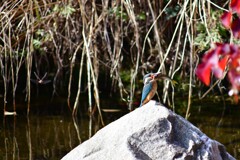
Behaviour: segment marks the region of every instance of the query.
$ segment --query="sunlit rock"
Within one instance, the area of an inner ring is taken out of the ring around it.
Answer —
[[[99,131],[90,139],[78,146],[61,159],[66,160],[138,160],[171,160],[175,159],[194,160],[231,160],[235,159],[231,155],[227,153],[224,146],[218,142],[209,138],[197,128],[180,116],[161,106],[155,104],[155,101],[151,101],[143,106],[124,116],[108,125]]]

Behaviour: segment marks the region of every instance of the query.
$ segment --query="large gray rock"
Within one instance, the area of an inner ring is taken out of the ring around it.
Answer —
[[[216,141],[209,138],[197,128],[180,116],[161,106],[155,105],[155,101],[150,101],[149,103],[124,116],[100,130],[90,139],[78,146],[61,159],[64,160],[138,160],[170,160],[174,159],[195,160],[230,160],[234,159],[231,155],[227,153],[223,145]]]

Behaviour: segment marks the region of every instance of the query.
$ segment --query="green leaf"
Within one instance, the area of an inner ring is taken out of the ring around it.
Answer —
[[[65,17],[68,17],[76,11],[76,10],[69,5],[68,5],[64,7],[63,7],[60,13]]]
[[[140,20],[146,20],[146,16],[145,12],[142,12],[138,14],[137,18]]]
[[[176,16],[177,16],[177,15],[179,12],[181,8],[179,5],[175,5],[177,6],[171,6],[165,9],[165,11],[164,11],[167,16],[166,20],[167,19],[168,20]]]
[[[39,49],[42,43],[40,43],[42,42],[37,39],[33,39],[33,43],[34,47],[35,48]]]

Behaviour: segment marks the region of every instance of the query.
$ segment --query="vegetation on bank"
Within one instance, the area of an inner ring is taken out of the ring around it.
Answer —
[[[99,1],[67,0],[63,1],[49,0],[7,0],[0,3],[0,66],[1,72],[0,85],[4,100],[4,112],[6,108],[6,104],[9,99],[13,99],[14,112],[16,108],[15,97],[24,91],[26,98],[29,114],[31,96],[37,93],[37,89],[43,85],[50,86],[53,96],[67,92],[68,105],[74,115],[76,115],[80,102],[81,92],[86,91],[88,95],[89,111],[93,110],[93,105],[97,106],[98,111],[101,116],[100,101],[101,94],[119,94],[131,111],[134,106],[133,101],[137,91],[142,89],[141,81],[144,74],[159,71],[178,81],[179,86],[173,87],[166,81],[163,86],[161,97],[163,102],[174,108],[174,98],[176,94],[188,97],[188,102],[186,110],[186,117],[188,117],[194,88],[198,88],[201,84],[195,77],[195,69],[203,53],[209,48],[211,43],[226,41],[230,35],[223,28],[218,18],[229,4],[224,1],[208,0],[204,1],[192,0],[180,1],[168,0],[158,1],[154,0],[132,1],[128,0],[110,1]],[[202,97],[203,93],[199,90],[193,93]],[[221,84],[218,84],[219,89],[221,92]]]

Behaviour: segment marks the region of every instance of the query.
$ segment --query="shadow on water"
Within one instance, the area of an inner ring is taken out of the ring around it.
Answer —
[[[0,137],[1,141],[0,146],[0,156],[4,160],[12,159],[21,160],[49,160],[47,159],[55,160],[59,160],[67,153],[81,143],[86,140],[97,132],[101,126],[100,120],[97,116],[85,114],[81,114],[76,118],[72,118],[71,114],[65,102],[61,102],[61,104],[48,106],[41,104],[42,105],[31,106],[32,109],[29,117],[26,116],[25,111],[18,110],[18,116],[10,116],[2,117],[2,125],[0,127]],[[219,103],[217,104],[206,104],[202,105],[198,104],[193,104],[189,121],[198,127],[211,138],[215,139],[226,146],[228,152],[238,159],[240,159],[240,119],[239,121],[240,109],[238,106],[226,106],[225,110]],[[113,112],[110,110],[104,110],[103,114],[106,125],[127,113],[125,112]],[[80,106],[86,111],[81,113],[87,113],[87,104]],[[112,106],[107,108],[113,107],[110,103],[106,103],[105,106]]]

